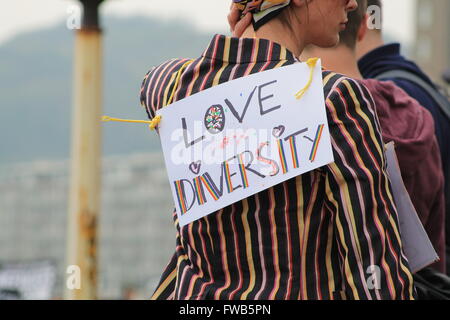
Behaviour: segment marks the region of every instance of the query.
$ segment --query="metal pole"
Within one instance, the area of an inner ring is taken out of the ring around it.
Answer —
[[[102,45],[98,11],[101,0],[80,0],[84,8],[82,25],[81,29],[76,31],[75,39],[74,70],[74,105],[72,125],[71,176],[69,202],[67,266],[79,266],[80,288],[69,288],[66,283],[65,299],[79,299],[88,300],[97,298],[97,267],[98,219],[100,207],[101,153],[101,126],[100,122],[102,107]]]

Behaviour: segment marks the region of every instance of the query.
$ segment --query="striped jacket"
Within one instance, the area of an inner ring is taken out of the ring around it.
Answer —
[[[413,279],[402,249],[396,210],[386,172],[386,165],[379,125],[374,109],[374,102],[368,90],[358,82],[324,70],[323,77],[327,113],[335,162],[327,166],[299,176],[227,207],[181,228],[174,212],[176,232],[176,249],[153,295],[152,299],[367,299],[414,299]],[[286,66],[299,61],[285,48],[269,40],[231,38],[217,34],[200,58],[193,61],[183,72],[177,83],[175,76],[188,59],[173,59],[151,70],[144,79],[141,90],[141,102],[151,120],[155,115],[155,111],[165,106],[173,92],[175,101],[227,81],[265,70]]]

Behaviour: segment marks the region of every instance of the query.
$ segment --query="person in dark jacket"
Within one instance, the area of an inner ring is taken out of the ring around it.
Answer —
[[[380,81],[372,79],[364,79],[357,66],[356,48],[358,42],[363,40],[366,34],[367,14],[366,16],[367,0],[358,0],[358,9],[350,14],[346,30],[342,31],[340,35],[340,44],[333,48],[310,47],[304,51],[304,57],[321,57],[325,68],[359,80],[368,88],[372,95],[376,104],[376,109],[381,125],[383,139],[385,143],[394,142],[403,180],[421,221],[436,251],[441,260],[431,266],[436,270],[445,274],[445,214],[444,181],[440,156],[439,147],[434,133],[435,129],[433,119],[429,111],[423,108],[419,103],[391,81]]]
[[[367,28],[367,36],[359,42],[357,48],[357,55],[359,59],[358,65],[362,75],[365,78],[376,78],[384,72],[396,70],[403,70],[414,74],[437,90],[430,78],[413,62],[405,58],[401,53],[401,47],[399,43],[385,44],[382,37],[382,29],[371,29]],[[449,195],[450,183],[450,121],[442,111],[440,107],[426,91],[420,86],[408,80],[397,78],[390,78],[394,83],[405,91],[416,100],[431,113],[435,122],[435,133],[438,141],[442,162],[445,182],[446,206],[446,239],[447,261],[447,272],[450,272],[450,199]],[[382,8],[382,0],[368,0],[368,6],[374,5]]]

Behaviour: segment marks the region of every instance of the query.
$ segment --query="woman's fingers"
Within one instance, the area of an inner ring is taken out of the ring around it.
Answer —
[[[228,18],[228,22],[230,26],[230,30],[233,34],[236,24],[238,23],[240,16],[240,12],[233,3],[230,8],[230,11],[227,18]]]
[[[252,17],[252,13],[247,13],[241,20],[241,11],[232,3],[231,8],[230,6],[230,11],[227,17],[230,28],[230,30],[233,36],[237,37],[241,37],[244,32],[246,29],[251,23]]]
[[[252,19],[252,15],[251,13],[247,13],[242,19],[238,20],[238,21],[235,25],[233,33],[233,36],[237,37],[241,37],[242,36],[244,32],[251,23]]]

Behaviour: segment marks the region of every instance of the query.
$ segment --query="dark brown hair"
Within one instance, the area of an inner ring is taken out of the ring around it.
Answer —
[[[291,1],[290,5],[283,9],[280,13],[278,17],[282,24],[290,30],[293,31],[292,26],[291,14],[290,12],[292,3]],[[309,12],[309,1],[305,1],[307,12]],[[297,20],[300,18],[296,17]]]
[[[367,11],[367,7],[368,1],[366,0],[357,0],[358,6],[356,10],[349,13],[348,16],[348,21],[346,29],[340,33],[340,43],[343,44],[352,49],[354,49],[356,45],[358,32],[360,28],[361,24],[364,20]]]

